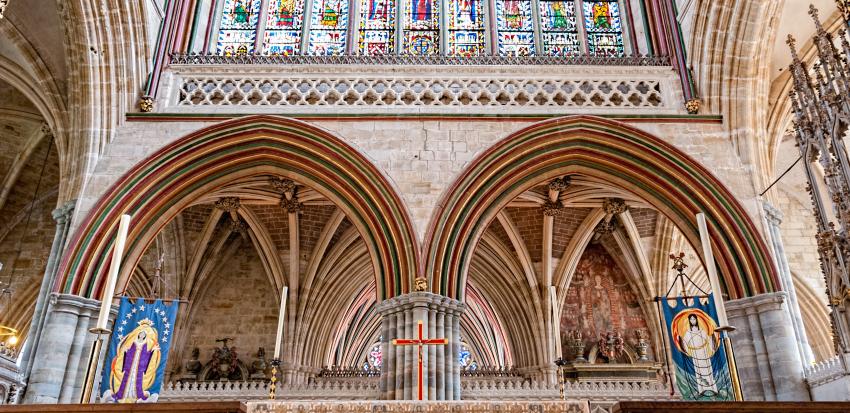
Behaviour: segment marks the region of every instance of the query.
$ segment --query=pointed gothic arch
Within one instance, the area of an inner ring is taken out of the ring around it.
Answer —
[[[361,153],[326,130],[293,119],[270,116],[249,116],[223,122],[190,134],[166,146],[135,166],[110,188],[91,211],[76,232],[63,259],[55,290],[97,299],[101,297],[120,214],[133,214],[124,262],[118,283],[118,292],[126,284],[136,263],[155,235],[181,210],[200,196],[235,179],[259,175],[276,174],[308,185],[320,192],[344,211],[365,240],[375,272],[379,300],[408,292],[415,275],[418,245],[408,212],[389,180]]]
[[[425,240],[421,272],[427,276],[432,292],[463,300],[469,266],[476,245],[489,224],[510,201],[536,184],[557,177],[577,173],[607,180],[641,197],[672,221],[693,245],[700,245],[695,214],[704,211],[707,216],[721,282],[730,300],[777,290],[779,284],[768,250],[751,219],[733,194],[706,168],[677,148],[657,137],[617,121],[590,116],[571,116],[540,122],[513,133],[478,156],[445,192],[431,221]]]

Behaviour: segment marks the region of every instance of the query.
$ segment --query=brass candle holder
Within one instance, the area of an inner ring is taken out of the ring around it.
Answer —
[[[282,361],[278,358],[274,358],[271,362],[271,366],[272,366],[270,382],[269,389],[269,400],[276,400],[277,377],[278,369]]]

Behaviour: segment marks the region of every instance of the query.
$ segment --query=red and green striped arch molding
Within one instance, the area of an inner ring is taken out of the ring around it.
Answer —
[[[540,122],[513,133],[478,156],[445,192],[427,232],[420,272],[428,275],[432,291],[455,298],[464,298],[466,276],[475,246],[492,219],[511,200],[532,186],[556,177],[577,173],[607,180],[641,197],[671,219],[693,245],[700,245],[695,214],[705,211],[722,285],[731,299],[778,290],[780,285],[768,250],[751,219],[730,191],[702,165],[675,147],[645,132],[616,121],[590,116],[573,116]]]
[[[297,120],[270,116],[250,116],[224,122],[188,135],[166,146],[135,166],[106,191],[76,232],[63,259],[55,289],[62,292],[100,299],[111,257],[111,249],[120,215],[127,213],[133,216],[117,292],[127,283],[130,271],[136,263],[127,261],[133,251],[142,251],[159,230],[195,199],[213,189],[236,179],[269,174],[283,176],[309,186],[325,195],[343,210],[365,239],[375,267],[379,298],[388,298],[408,292],[417,268],[418,243],[406,208],[388,179],[365,156],[330,132]]]

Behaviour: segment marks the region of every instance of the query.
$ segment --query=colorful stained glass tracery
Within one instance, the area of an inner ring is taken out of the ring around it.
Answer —
[[[500,55],[513,56],[522,56],[533,55],[535,51],[533,24],[532,5],[531,0],[496,0],[496,15],[498,34],[498,52]]]
[[[484,13],[483,0],[449,0],[449,8],[450,14],[448,32],[448,52],[451,55],[464,56],[473,56],[483,54],[485,41],[484,27]]]
[[[300,53],[301,34],[303,22],[303,18],[304,0],[269,0],[267,14],[264,36],[264,53],[272,55],[293,55]]]
[[[309,53],[316,55],[337,55],[345,53],[349,11],[349,4],[348,0],[313,0],[312,14],[309,38]]]
[[[624,52],[623,40],[620,9],[618,1],[614,0],[609,0],[589,1],[585,0],[583,3],[583,9],[585,29],[587,33],[588,51],[590,55],[610,57],[622,56]]]
[[[396,0],[361,0],[360,7],[360,25],[358,50],[360,54],[373,55],[379,55],[390,54],[394,52],[395,38],[395,28]]]
[[[557,56],[569,56],[581,53],[581,44],[578,37],[578,32],[575,9],[575,4],[574,0],[540,0],[539,2],[541,25],[541,33],[543,46],[545,54]]]
[[[405,0],[406,2],[404,17],[403,45],[405,54],[418,55],[435,55],[440,53],[439,31],[440,13],[440,0]]]
[[[227,55],[242,55],[253,53],[257,34],[257,29],[261,4],[261,0],[225,0],[222,6],[221,19],[216,48],[218,54]]]

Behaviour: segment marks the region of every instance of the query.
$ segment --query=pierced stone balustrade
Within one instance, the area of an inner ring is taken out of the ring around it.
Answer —
[[[384,57],[352,56],[327,57],[315,56],[255,56],[233,57],[198,55],[174,55],[165,76],[154,111],[168,113],[250,113],[267,112],[286,115],[359,114],[455,114],[542,115],[584,113],[611,114],[685,114],[680,82],[665,58],[631,57],[608,59],[581,56],[573,58],[536,57],[519,58],[497,57],[466,58],[390,56]]]

